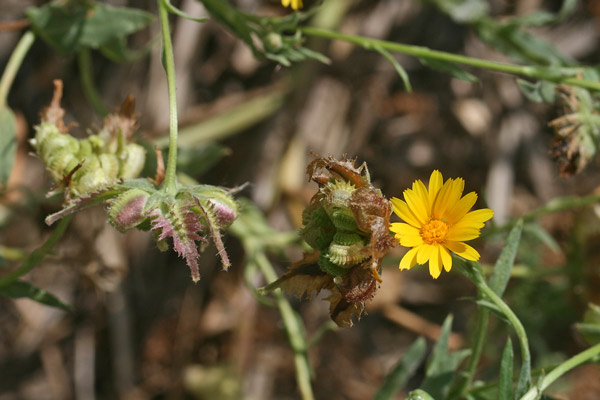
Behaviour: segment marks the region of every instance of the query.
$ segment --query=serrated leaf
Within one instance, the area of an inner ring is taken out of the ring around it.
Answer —
[[[555,99],[555,92],[556,84],[546,81],[540,80],[533,83],[522,79],[517,79],[517,83],[521,91],[526,98],[532,101],[539,103],[553,103]]]
[[[15,281],[6,286],[0,286],[0,295],[15,298],[28,298],[45,305],[62,309],[66,311],[70,311],[71,307],[53,295],[25,281]]]
[[[2,107],[0,110],[0,188],[6,187],[13,165],[17,147],[16,132],[16,121],[13,113],[8,107]]]
[[[510,278],[511,271],[515,260],[523,228],[523,220],[519,219],[508,235],[507,241],[496,263],[492,274],[489,281],[490,288],[499,296],[501,296],[505,289]]]
[[[419,337],[406,352],[402,358],[398,363],[386,377],[383,384],[374,397],[375,400],[382,400],[393,399],[396,392],[404,386],[422,362],[427,348],[425,339]]]
[[[455,371],[463,360],[470,354],[471,350],[467,349],[450,353],[448,350],[448,343],[451,330],[453,316],[449,315],[443,323],[440,336],[433,349],[427,364],[425,378],[421,386],[425,391],[435,398],[440,399],[446,398],[449,390],[453,382],[457,375]]]
[[[419,60],[423,65],[442,72],[449,74],[454,77],[461,80],[473,83],[478,82],[478,78],[466,71],[456,64],[451,62],[446,61],[423,58],[419,58]]]
[[[510,337],[509,337],[503,351],[500,368],[500,372],[498,388],[498,400],[512,400],[512,386],[513,364],[514,354],[512,344]]]
[[[132,8],[116,7],[100,3],[83,3],[64,5],[57,3],[50,3],[38,8],[29,8],[26,12],[26,16],[30,21],[35,32],[58,51],[65,55],[74,53],[82,46],[98,48],[102,45],[118,38],[122,38],[145,27],[154,19],[153,15],[142,10]]]

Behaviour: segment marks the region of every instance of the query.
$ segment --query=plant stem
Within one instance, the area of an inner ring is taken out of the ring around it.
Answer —
[[[480,357],[483,349],[489,318],[489,310],[479,305],[477,316],[477,324],[474,336],[474,342],[472,346],[472,351],[465,370],[461,375],[462,375],[455,388],[451,393],[450,399],[463,397],[469,389],[475,374]]]
[[[93,67],[91,61],[90,49],[83,47],[78,53],[78,64],[80,75],[80,81],[85,95],[97,114],[103,117],[107,115],[108,111],[101,99],[94,84],[93,75]]]
[[[273,293],[275,297],[277,305],[280,311],[290,344],[294,353],[294,361],[296,372],[296,378],[302,398],[304,400],[314,400],[310,379],[311,371],[307,356],[307,346],[302,327],[299,319],[280,289],[276,289]],[[255,262],[268,283],[275,281],[277,276],[270,262],[262,251],[257,251],[255,258]]]
[[[566,76],[562,75],[556,76],[550,73],[549,67],[529,66],[525,66],[486,60],[439,51],[420,46],[409,45],[387,41],[340,33],[323,29],[311,27],[303,27],[299,29],[303,34],[331,39],[344,41],[355,44],[369,50],[376,50],[377,46],[384,49],[414,56],[420,58],[451,62],[474,67],[517,75],[571,85],[596,90],[600,90],[600,82],[594,82]]]
[[[0,279],[0,287],[7,286],[9,285],[30,271],[49,253],[52,248],[60,239],[71,221],[72,215],[68,215],[62,219],[46,242],[38,249],[34,250],[25,260],[19,268],[8,275]]]
[[[596,344],[596,345],[576,355],[562,363],[555,368],[547,375],[543,378],[541,384],[537,387],[532,387],[520,400],[531,400],[539,398],[542,392],[561,376],[577,366],[600,354],[600,344]]]
[[[168,7],[164,0],[157,0],[159,9],[159,17],[161,24],[163,51],[163,65],[166,71],[168,88],[170,121],[169,142],[169,148],[167,166],[165,178],[163,186],[167,192],[174,195],[177,191],[176,182],[177,143],[178,131],[177,103],[176,96],[176,87],[174,57],[168,18]]]
[[[28,52],[35,39],[35,35],[31,31],[27,31],[21,38],[13,52],[0,79],[0,108],[6,106],[6,101],[10,88],[27,52]]]
[[[478,279],[477,286],[502,312],[507,318],[515,330],[520,343],[522,368],[527,370],[527,375],[530,376],[531,366],[531,358],[527,336],[524,327],[518,318],[506,303],[488,286],[479,273],[478,276],[482,279]]]

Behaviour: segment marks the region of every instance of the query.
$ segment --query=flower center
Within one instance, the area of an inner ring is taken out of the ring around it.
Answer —
[[[431,220],[421,228],[420,234],[424,242],[428,244],[440,243],[444,242],[448,232],[448,226],[445,222],[438,220]]]

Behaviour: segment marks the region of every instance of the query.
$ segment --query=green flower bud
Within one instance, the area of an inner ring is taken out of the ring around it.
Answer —
[[[112,201],[109,207],[108,214],[108,221],[118,230],[123,232],[140,224],[146,219],[144,208],[150,195],[146,192],[140,189],[132,189],[125,192]]]

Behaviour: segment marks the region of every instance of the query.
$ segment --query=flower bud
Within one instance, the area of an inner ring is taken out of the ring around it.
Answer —
[[[140,189],[132,189],[125,192],[112,201],[108,211],[108,221],[118,230],[123,232],[138,225],[146,219],[144,208],[150,195],[146,192]]]

